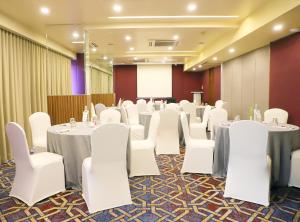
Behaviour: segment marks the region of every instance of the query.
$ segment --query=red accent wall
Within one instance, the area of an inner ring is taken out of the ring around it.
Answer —
[[[116,94],[116,102],[118,102],[120,97],[123,100],[128,99],[134,101],[136,101],[137,95],[137,66],[135,65],[119,65],[115,66],[114,67],[114,91]]]
[[[211,68],[203,71],[201,74],[202,78],[203,90],[204,91],[203,102],[207,102],[208,103],[210,102],[211,105],[214,105],[215,101],[220,99],[221,95],[221,66],[219,66],[217,67]],[[212,88],[210,91],[210,87]],[[211,79],[210,77],[211,74]]]
[[[300,126],[300,32],[272,43],[271,44],[270,72],[269,105],[270,108],[281,108],[289,112],[289,121],[287,122]]]

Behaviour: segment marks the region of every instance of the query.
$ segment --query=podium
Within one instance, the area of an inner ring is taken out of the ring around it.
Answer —
[[[190,93],[194,94],[193,95],[193,101],[196,105],[200,106],[198,105],[201,105],[201,97],[204,92],[202,91],[195,91]]]

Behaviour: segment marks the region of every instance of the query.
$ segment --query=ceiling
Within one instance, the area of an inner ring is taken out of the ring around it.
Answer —
[[[177,0],[68,0],[11,0],[7,1],[0,1],[0,12],[52,40],[73,52],[83,52],[83,44],[75,44],[71,41],[83,41],[83,34],[85,30],[89,37],[89,41],[97,46],[97,52],[90,51],[91,60],[99,62],[112,62],[116,64],[149,63],[184,63],[188,71],[201,64],[215,64],[229,59],[239,54],[246,52],[289,33],[288,31],[274,36],[273,32],[268,32],[270,23],[281,17],[289,20],[289,13],[293,13],[293,21],[288,24],[292,27],[300,27],[300,13],[298,0],[197,0],[191,1]],[[274,7],[275,16],[268,15],[269,21],[262,26],[257,27],[250,31],[242,29],[246,21],[252,19],[258,23],[263,20],[256,15],[265,8]],[[116,16],[230,16],[228,17],[205,17],[173,18],[165,17],[147,19],[141,18],[112,19]],[[162,47],[149,46],[149,42],[156,40],[173,40],[174,35],[178,35],[178,40],[171,49],[166,46]],[[262,35],[264,40],[258,44],[252,43],[243,44],[243,39],[248,39],[239,32],[248,32],[246,36],[250,37],[256,32],[256,38]],[[241,48],[236,55],[229,55],[225,53],[226,47],[234,43]],[[47,17],[39,12],[41,6],[47,6],[51,11]],[[188,3],[196,3],[197,9],[191,12],[187,10]],[[114,12],[113,7],[115,3],[122,6],[122,12]],[[80,38],[76,40],[71,36],[74,31],[79,32]],[[211,56],[219,56],[218,61],[210,62]],[[130,41],[125,40],[126,35],[131,37]],[[132,46],[134,50],[128,50]],[[226,43],[221,44],[222,40]]]

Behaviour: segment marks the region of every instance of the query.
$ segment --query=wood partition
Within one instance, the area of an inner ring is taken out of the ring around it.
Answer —
[[[86,104],[89,108],[90,106],[91,100],[91,96],[89,95],[68,95],[64,96],[48,96],[47,99],[48,109],[48,113],[50,116],[52,125],[64,123],[69,122],[70,118],[74,117],[77,122],[78,120],[78,122],[82,120],[82,113]]]
[[[111,94],[91,94],[91,100],[94,105],[98,104],[96,103],[101,103],[105,105],[106,106],[111,107],[109,106],[115,105],[115,94],[113,93],[109,93]]]

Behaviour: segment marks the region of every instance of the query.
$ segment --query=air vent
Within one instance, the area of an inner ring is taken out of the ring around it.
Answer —
[[[91,48],[97,48],[98,46],[95,42],[91,42],[90,45]]]
[[[177,40],[161,40],[153,39],[155,40],[151,39],[153,40],[149,40],[148,45],[150,47],[171,47],[169,46],[173,47],[177,46],[178,42]]]

